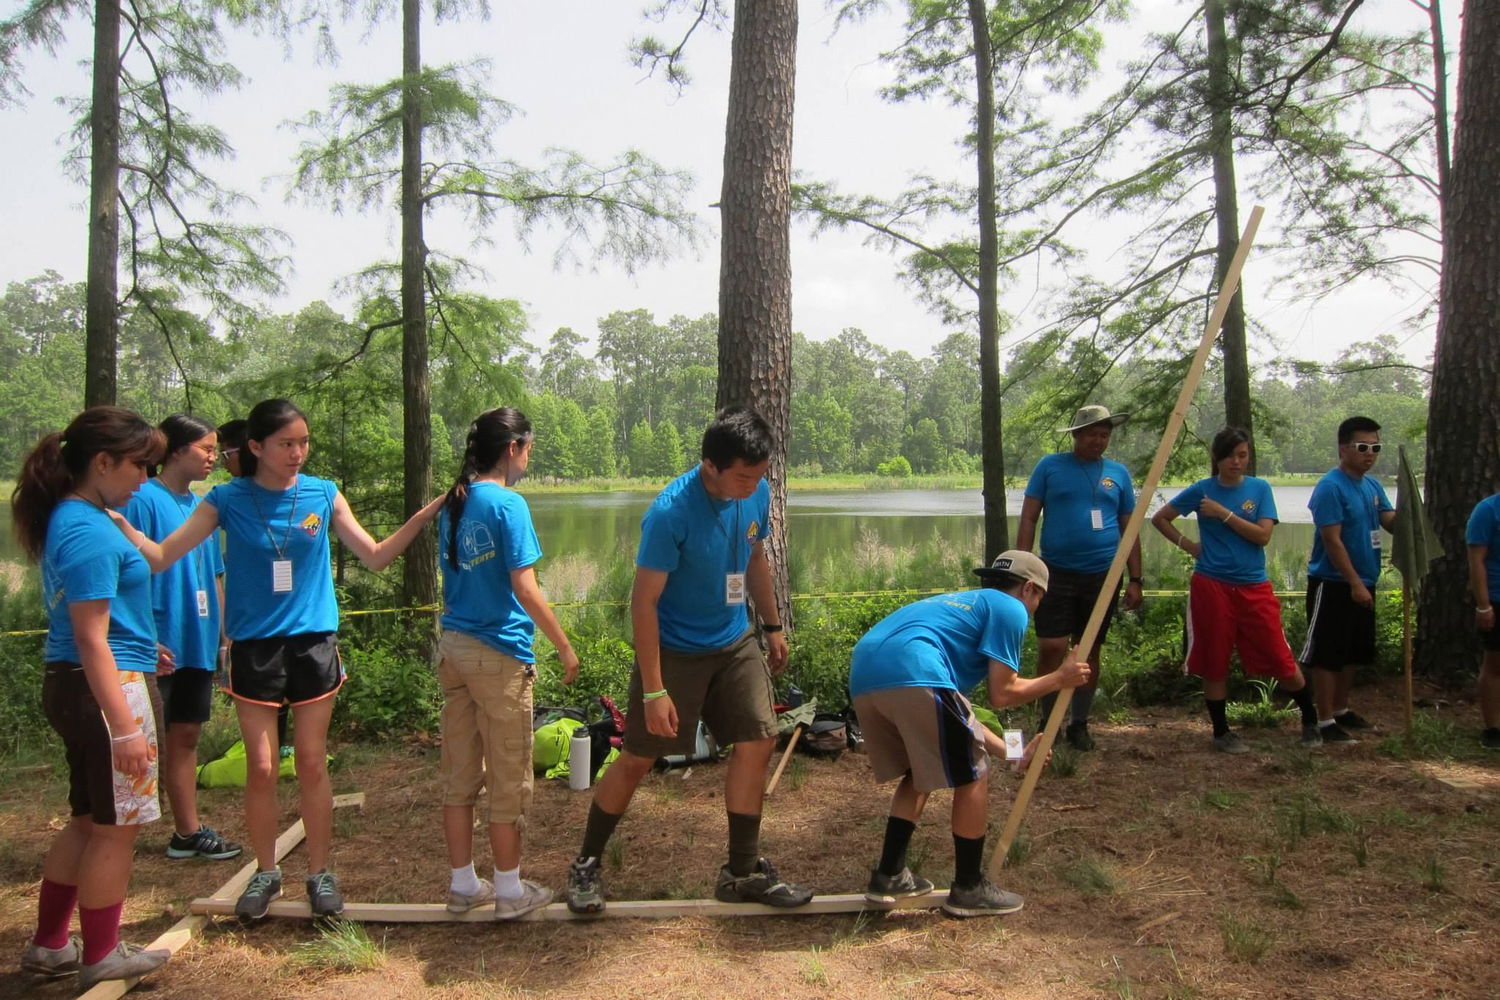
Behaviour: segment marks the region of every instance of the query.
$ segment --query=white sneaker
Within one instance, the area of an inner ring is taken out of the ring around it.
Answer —
[[[82,965],[79,975],[78,989],[81,994],[103,981],[137,978],[153,971],[165,963],[170,957],[171,953],[165,950],[146,950],[139,946],[120,941],[113,950],[97,963]]]
[[[487,879],[478,879],[478,889],[473,893],[460,893],[451,889],[446,906],[448,912],[456,914],[462,914],[486,904],[493,902],[496,898],[493,884]]]
[[[76,974],[80,971],[82,950],[80,939],[75,934],[63,947],[54,949],[31,943],[26,947],[21,958],[20,967],[23,972],[50,979],[63,977]]]
[[[529,879],[522,879],[521,883],[523,891],[521,897],[513,898],[496,897],[495,902],[496,918],[502,920],[513,920],[549,904],[553,897],[553,891]]]

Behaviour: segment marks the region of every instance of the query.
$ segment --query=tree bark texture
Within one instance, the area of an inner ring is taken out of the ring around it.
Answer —
[[[422,116],[420,24],[421,0],[403,0],[403,74],[401,216],[402,220],[401,265],[404,515],[409,518],[432,498],[432,451],[425,273],[427,253],[423,229],[422,173]],[[428,605],[436,602],[436,556],[432,529],[424,530],[408,548],[403,565],[403,594],[409,605]]]
[[[1500,172],[1500,60],[1500,4],[1485,0],[1466,4],[1461,50],[1454,148],[1444,214],[1444,266],[1441,280],[1439,325],[1427,431],[1426,490],[1429,513],[1447,555],[1433,563],[1420,594],[1415,669],[1432,678],[1452,683],[1472,677],[1479,663],[1473,604],[1467,586],[1465,525],[1475,503],[1500,489],[1500,200],[1494,182]]]
[[[1239,246],[1240,223],[1238,216],[1232,121],[1233,81],[1231,72],[1224,0],[1205,0],[1205,13],[1207,49],[1207,74],[1212,125],[1211,134],[1217,250],[1213,293],[1216,297]],[[1245,313],[1242,281],[1232,298],[1221,329],[1220,342],[1223,370],[1226,425],[1242,428],[1251,434],[1251,461],[1248,472],[1254,475],[1255,465]]]
[[[90,114],[91,165],[90,170],[90,211],[86,291],[85,406],[115,404],[117,400],[117,351],[119,330],[118,269],[119,235],[119,46],[121,14],[118,0],[97,0],[95,11],[92,95]]]
[[[770,423],[775,438],[770,469],[772,534],[768,542],[782,622],[790,622],[785,506],[787,441],[790,428],[791,349],[790,188],[798,13],[796,0],[737,0],[735,7],[721,202],[722,231],[719,310],[717,406],[750,405]]]
[[[993,61],[989,25],[989,5],[983,0],[967,0],[973,44],[976,93],[976,147],[979,248],[978,303],[980,387],[980,418],[985,546],[985,565],[1009,547],[1009,534],[1001,421],[1002,411],[999,364],[998,249],[994,151],[995,118]]]

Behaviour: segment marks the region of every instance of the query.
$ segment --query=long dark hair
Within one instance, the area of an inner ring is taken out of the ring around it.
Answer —
[[[175,413],[162,420],[158,427],[165,439],[165,449],[162,462],[152,469],[153,476],[159,474],[161,466],[168,458],[209,434],[217,434],[216,429],[212,423],[199,417],[181,413]]]
[[[300,419],[306,421],[306,416],[289,399],[268,399],[256,404],[247,417],[245,431],[245,445],[239,453],[242,476],[254,477],[258,464],[257,458],[248,445],[249,441],[261,442],[296,420]]]
[[[447,549],[449,563],[454,570],[459,570],[458,529],[468,499],[470,486],[478,476],[495,468],[514,442],[524,443],[532,439],[532,427],[525,414],[511,407],[503,406],[485,412],[475,419],[469,429],[463,459],[458,476],[446,496],[444,509],[448,516],[449,535]]]
[[[1211,467],[1211,475],[1218,476],[1219,461],[1230,456],[1240,443],[1250,444],[1251,440],[1249,432],[1242,428],[1231,426],[1226,426],[1217,432],[1210,443]]]
[[[46,434],[26,457],[12,495],[14,534],[20,546],[33,561],[39,561],[45,547],[48,520],[62,498],[84,481],[93,458],[102,453],[118,461],[131,460],[153,465],[164,454],[164,435],[138,414],[116,406],[96,406],[76,416],[64,431]]]

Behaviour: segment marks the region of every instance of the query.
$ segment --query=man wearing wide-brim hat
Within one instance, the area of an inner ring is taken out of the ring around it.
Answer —
[[[1136,504],[1130,474],[1123,464],[1104,457],[1114,429],[1128,419],[1128,414],[1112,414],[1105,406],[1093,404],[1078,409],[1070,425],[1058,431],[1072,434],[1073,450],[1044,456],[1034,468],[1026,488],[1017,536],[1017,548],[1033,550],[1038,522],[1041,518],[1041,556],[1050,571],[1051,584],[1035,615],[1039,652],[1038,675],[1056,670],[1071,645],[1080,641],[1127,522]],[[1088,685],[1074,692],[1066,738],[1075,749],[1089,750],[1095,747],[1086,722],[1098,681],[1101,650],[1119,599],[1115,593],[1092,649],[1077,652],[1090,663],[1092,673]],[[1123,602],[1127,610],[1139,606],[1142,598],[1141,555],[1138,539],[1126,559],[1129,579]],[[1051,697],[1042,699],[1043,723],[1051,709]]]

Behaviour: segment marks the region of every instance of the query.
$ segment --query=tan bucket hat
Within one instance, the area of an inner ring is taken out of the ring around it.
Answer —
[[[1117,427],[1127,421],[1131,415],[1127,413],[1111,414],[1108,408],[1102,405],[1092,404],[1083,407],[1076,411],[1072,425],[1057,430],[1061,432],[1069,432],[1102,423],[1108,423],[1112,428]]]

